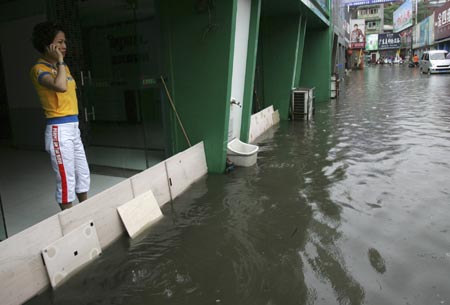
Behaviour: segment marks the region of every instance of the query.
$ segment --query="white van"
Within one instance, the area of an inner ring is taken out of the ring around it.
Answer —
[[[423,53],[419,63],[420,72],[429,74],[434,73],[450,73],[450,59],[446,58],[449,52],[445,50],[430,50],[432,51],[427,51]]]

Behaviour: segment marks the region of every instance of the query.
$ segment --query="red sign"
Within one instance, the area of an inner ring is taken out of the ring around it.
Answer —
[[[354,42],[350,43],[350,48],[353,49],[365,49],[365,42]]]
[[[450,37],[450,2],[447,2],[447,3],[443,5],[439,8],[435,10],[434,26],[434,30],[435,40],[440,40],[445,38]]]

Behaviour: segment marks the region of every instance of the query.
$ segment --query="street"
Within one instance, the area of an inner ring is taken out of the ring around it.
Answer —
[[[342,83],[339,99],[317,105],[313,121],[283,122],[261,138],[257,165],[249,168],[238,168],[226,175],[210,175],[163,209],[164,218],[136,240],[123,238],[104,251],[103,256],[54,292],[48,291],[25,304],[180,304],[280,305],[299,304],[448,304],[450,300],[450,182],[450,75],[419,75],[419,68],[410,68],[406,65],[378,65],[351,72]]]

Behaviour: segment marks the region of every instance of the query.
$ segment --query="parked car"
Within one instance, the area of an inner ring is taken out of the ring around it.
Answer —
[[[432,51],[427,51],[423,53],[421,58],[419,62],[419,67],[421,72],[430,74],[435,73],[450,73],[450,59],[447,59],[448,51],[444,50],[430,50]]]

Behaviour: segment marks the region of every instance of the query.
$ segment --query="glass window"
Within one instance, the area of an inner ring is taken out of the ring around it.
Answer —
[[[168,118],[166,110],[168,106],[162,86],[159,81],[161,73],[161,33],[158,13],[153,0],[122,1],[54,1],[56,5],[50,9],[54,17],[66,30],[68,55],[65,60],[76,83],[79,109],[79,126],[91,174],[90,197],[162,161],[169,155],[170,134],[166,129]],[[0,156],[0,240],[17,233],[61,211],[55,196],[55,174],[52,170],[49,156],[44,147],[45,120],[38,99],[27,72],[36,61],[39,54],[33,49],[29,38],[16,35],[2,36],[0,58]],[[35,24],[46,21],[45,16],[14,20],[15,26],[30,34]],[[5,82],[5,76],[17,70],[24,73],[18,73],[20,82]],[[20,49],[23,60],[18,63],[14,59],[15,49]],[[5,222],[3,216],[7,217],[7,233],[4,226]]]
[[[4,211],[2,202],[1,197],[1,193],[0,195],[0,241],[4,240],[8,237],[7,234],[5,219]]]
[[[446,59],[446,54],[444,53],[431,53],[430,55],[430,59],[433,60],[442,60]]]

